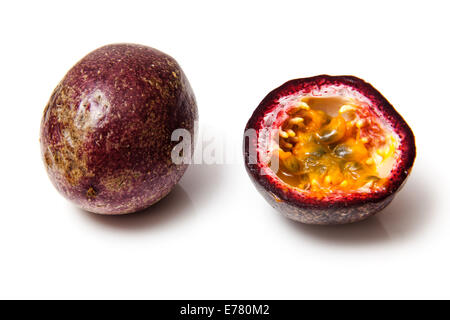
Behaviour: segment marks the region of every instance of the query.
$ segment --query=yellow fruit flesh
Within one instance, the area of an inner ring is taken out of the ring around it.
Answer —
[[[366,114],[359,112],[360,108],[357,104],[341,104],[337,113],[334,117],[322,109],[312,109],[308,103],[303,101],[288,111],[289,118],[284,121],[279,133],[279,148],[275,154],[279,161],[278,177],[288,184],[303,190],[315,193],[319,197],[338,191],[350,192],[360,190],[370,191],[376,189],[382,189],[388,179],[380,176],[377,166],[383,161],[393,156],[396,148],[396,141],[384,131],[374,117],[369,119],[363,118]],[[376,127],[372,132],[368,126]],[[335,105],[339,100],[332,101]],[[377,135],[371,133],[376,131]]]

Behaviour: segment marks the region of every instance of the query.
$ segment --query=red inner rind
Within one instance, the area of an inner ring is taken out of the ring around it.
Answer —
[[[413,165],[416,153],[415,146],[415,141],[413,133],[403,118],[396,111],[390,103],[370,84],[358,78],[351,76],[336,76],[321,75],[313,77],[291,80],[269,93],[259,105],[247,123],[246,130],[253,129],[257,132],[256,137],[251,137],[244,142],[244,153],[247,170],[256,181],[280,201],[285,201],[298,206],[309,207],[356,206],[370,202],[378,202],[390,196],[400,188],[407,177]],[[320,199],[309,197],[307,193],[303,193],[289,187],[276,176],[261,174],[261,169],[266,166],[260,158],[260,154],[258,151],[256,164],[250,163],[250,150],[257,147],[259,131],[264,127],[264,116],[268,113],[279,107],[279,99],[302,91],[306,93],[315,90],[334,85],[350,87],[371,101],[371,107],[376,109],[385,122],[399,137],[398,155],[394,167],[389,176],[389,180],[382,191],[374,191],[370,193],[354,193],[333,195]]]

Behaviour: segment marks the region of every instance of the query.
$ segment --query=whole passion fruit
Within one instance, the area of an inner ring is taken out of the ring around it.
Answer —
[[[371,85],[356,77],[319,75],[314,77],[292,80],[275,89],[264,98],[247,123],[244,140],[244,155],[247,172],[259,191],[270,204],[289,218],[308,224],[343,224],[363,220],[386,207],[404,183],[412,168],[416,154],[414,136],[408,125],[387,100]]]
[[[171,152],[176,143],[170,138],[175,129],[186,129],[194,136],[194,124],[198,117],[195,97],[186,77],[179,65],[171,56],[152,48],[134,44],[115,44],[102,47],[88,54],[69,71],[55,89],[44,111],[41,124],[40,141],[42,154],[49,177],[59,192],[85,210],[103,214],[122,214],[134,212],[150,206],[168,194],[179,180],[187,168],[187,164],[174,164],[171,159]]]

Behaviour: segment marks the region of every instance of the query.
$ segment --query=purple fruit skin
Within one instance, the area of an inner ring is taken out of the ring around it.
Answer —
[[[171,191],[187,169],[187,164],[175,165],[171,159],[171,151],[178,141],[171,141],[171,134],[175,129],[184,128],[191,133],[192,140],[191,151],[194,149],[194,128],[198,115],[195,97],[186,77],[177,62],[171,57],[153,48],[132,44],[115,44],[102,47],[90,53],[74,66],[57,86],[45,108],[41,124],[40,140],[42,156],[49,176],[58,191],[84,210],[102,214],[122,214],[135,212],[150,206],[164,197]]]

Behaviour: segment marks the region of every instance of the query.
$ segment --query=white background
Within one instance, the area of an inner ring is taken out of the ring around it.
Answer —
[[[450,298],[449,128],[450,22],[448,1],[295,1],[289,2],[199,1],[126,1],[28,1],[1,2],[0,7],[1,168],[0,251],[0,298],[262,298],[266,299],[333,298]],[[155,47],[173,56],[183,67],[197,96],[201,128],[219,137],[226,137],[227,155],[236,155],[227,164],[192,166],[174,191],[165,199],[146,212],[120,217],[99,216],[79,210],[58,194],[48,179],[40,157],[38,139],[41,116],[52,90],[72,65],[89,52],[102,45],[117,42],[133,42]],[[355,75],[368,81],[384,94],[408,122],[416,135],[417,159],[407,184],[390,206],[377,216],[361,223],[332,227],[305,226],[285,219],[267,204],[252,185],[244,169],[241,151],[243,129],[252,112],[268,92],[288,80],[322,73]]]

